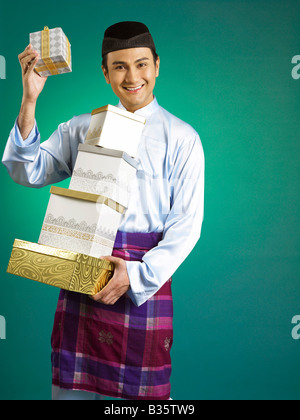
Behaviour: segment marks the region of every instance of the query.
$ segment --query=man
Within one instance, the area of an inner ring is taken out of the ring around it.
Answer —
[[[194,247],[200,236],[203,214],[204,172],[204,156],[199,136],[192,127],[170,114],[159,105],[153,93],[160,66],[153,39],[146,26],[138,22],[119,22],[105,31],[102,49],[103,63],[102,68],[105,79],[119,99],[118,107],[145,117],[146,123],[140,143],[137,158],[139,164],[128,207],[120,225],[112,256],[107,258],[115,264],[115,273],[107,287],[91,299],[81,294],[61,291],[56,312],[52,336],[53,399],[93,399],[100,395],[129,399],[170,399],[171,351],[173,341],[171,277]],[[46,79],[40,77],[33,71],[39,55],[29,46],[18,56],[22,68],[23,96],[19,115],[10,135],[3,157],[3,162],[14,180],[26,186],[40,187],[60,181],[71,176],[77,154],[78,144],[84,142],[91,118],[90,114],[79,115],[60,125],[47,141],[40,143],[40,137],[35,120],[36,101],[44,86]],[[188,289],[188,278],[185,284],[176,286]]]

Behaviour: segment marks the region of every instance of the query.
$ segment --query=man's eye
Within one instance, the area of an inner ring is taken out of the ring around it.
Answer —
[[[139,67],[145,67],[146,65],[146,63],[139,63]]]
[[[123,70],[124,68],[124,66],[120,65],[118,66],[116,66],[115,69],[118,70]]]

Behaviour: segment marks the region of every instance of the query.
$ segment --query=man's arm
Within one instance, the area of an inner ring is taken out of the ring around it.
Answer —
[[[2,162],[6,167],[12,179],[17,183],[29,187],[40,188],[46,185],[62,181],[71,175],[72,169],[77,153],[78,142],[83,142],[91,118],[88,114],[72,118],[67,122],[59,125],[58,129],[53,133],[49,139],[41,144],[41,140],[35,119],[35,112],[37,100],[44,86],[47,79],[39,76],[33,69],[38,59],[38,54],[32,50],[31,44],[18,56],[22,71],[23,92],[22,101],[20,112],[10,135],[4,151]]]
[[[171,197],[172,203],[171,210],[166,220],[163,238],[160,243],[143,257],[143,262],[131,261],[126,261],[113,257],[106,258],[117,266],[114,276],[103,290],[92,298],[96,300],[107,304],[114,304],[126,291],[136,306],[140,306],[158,291],[184,261],[195,246],[200,236],[203,218],[204,198],[204,156],[200,138],[196,136],[195,140],[182,147],[178,154],[177,164],[174,168],[170,180],[173,192]]]
[[[163,237],[162,241],[154,248],[145,254],[143,258],[143,262],[130,261],[126,261],[128,275],[130,279],[130,288],[127,293],[138,307],[155,294],[163,285],[175,272],[188,256],[195,246],[200,237],[203,219],[204,209],[204,168],[205,164],[203,150],[199,137],[197,135],[192,143],[187,144],[182,147],[178,154],[177,164],[174,167],[170,181],[173,191],[171,199],[172,203],[171,209],[165,222]]]
[[[39,58],[39,56],[37,52],[33,50],[30,43],[23,52],[18,57],[22,72],[23,95],[20,112],[17,121],[21,136],[22,136],[23,140],[27,139],[35,124],[35,112],[37,100],[44,87],[47,77],[41,77],[33,70]]]
[[[75,116],[67,122],[59,125],[57,130],[53,132],[49,139],[41,143],[41,137],[36,124],[27,139],[23,141],[17,122],[12,129],[3,154],[2,162],[6,167],[11,178],[17,183],[27,187],[40,188],[50,184],[59,182],[71,176],[77,155],[78,144],[83,143],[89,126],[90,118],[90,114],[83,114],[79,116]]]

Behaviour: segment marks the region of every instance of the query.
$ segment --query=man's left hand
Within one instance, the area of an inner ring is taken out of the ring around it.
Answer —
[[[119,258],[108,256],[110,257],[102,257],[102,259],[112,262],[115,266],[114,275],[108,283],[103,290],[101,290],[98,294],[91,296],[92,299],[98,302],[108,305],[112,305],[123,295],[128,291],[130,287],[130,283],[125,260]]]

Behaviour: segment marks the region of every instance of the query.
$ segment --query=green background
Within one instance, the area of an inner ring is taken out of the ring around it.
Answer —
[[[299,268],[299,125],[300,81],[292,78],[292,57],[300,54],[299,27],[300,1],[235,0],[181,1],[173,0],[139,1],[65,0],[46,2],[29,0],[8,2],[0,7],[0,54],[6,58],[7,79],[0,81],[0,130],[2,151],[19,110],[22,93],[21,74],[17,56],[28,44],[29,33],[48,27],[61,26],[72,43],[73,73],[50,78],[38,101],[37,122],[43,140],[47,139],[60,122],[108,103],[116,104],[117,100],[101,74],[101,42],[105,28],[120,20],[140,20],[148,25],[156,42],[161,61],[161,70],[155,91],[159,104],[191,125],[200,133],[206,157],[205,214],[201,239],[192,253],[174,276],[173,286],[175,313],[174,320],[175,336],[173,349],[172,398],[180,399],[298,399],[300,395],[300,342],[292,339],[292,317],[300,313]],[[0,399],[49,399],[51,390],[50,337],[58,290],[41,284],[7,274],[6,269],[14,238],[37,242],[49,197],[49,187],[39,190],[26,188],[15,184],[2,164],[0,168],[1,193],[0,315],[6,318],[6,340],[0,340]],[[70,181],[65,181],[62,186],[68,187]]]

